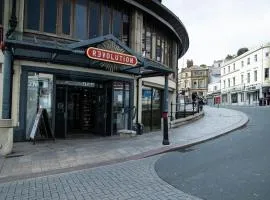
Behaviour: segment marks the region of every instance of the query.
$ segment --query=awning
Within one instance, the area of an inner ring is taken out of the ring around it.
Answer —
[[[141,77],[163,76],[175,72],[167,66],[144,57],[140,56],[111,34],[87,40],[79,41],[58,41],[38,38],[37,36],[29,35],[18,33],[14,33],[13,38],[5,40],[5,46],[10,47],[13,49],[14,58],[28,60],[53,63],[67,65],[71,65],[89,68],[92,68],[109,71],[115,71],[121,73],[129,74]],[[122,64],[108,62],[92,59],[86,56],[86,51],[89,47],[93,47],[133,56],[137,58],[137,64],[134,66],[130,66]]]

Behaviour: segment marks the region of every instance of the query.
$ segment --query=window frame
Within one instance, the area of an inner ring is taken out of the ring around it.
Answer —
[[[270,79],[269,78],[269,68],[264,68],[264,80]]]
[[[254,73],[254,82],[257,82],[257,70],[255,70]]]
[[[254,61],[257,62],[258,61],[258,57],[256,53],[254,56]]]

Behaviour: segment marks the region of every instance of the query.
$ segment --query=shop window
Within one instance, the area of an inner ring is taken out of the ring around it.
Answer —
[[[238,96],[236,92],[235,94],[233,94],[231,95],[231,99],[232,103],[237,103],[238,101]]]
[[[28,75],[27,99],[26,130],[26,139],[29,139],[30,133],[33,126],[34,121],[39,108],[45,108],[48,114],[50,124],[52,124],[52,102],[53,80],[53,75],[40,73],[29,72]]]
[[[241,93],[241,102],[244,102],[244,93]]]
[[[161,91],[154,88],[148,87],[143,87],[142,92],[142,122],[144,126],[144,131],[147,132],[155,130],[159,130],[161,127],[161,122],[160,124],[161,118]]]
[[[253,95],[253,101],[256,101],[257,99],[257,92],[254,92]]]

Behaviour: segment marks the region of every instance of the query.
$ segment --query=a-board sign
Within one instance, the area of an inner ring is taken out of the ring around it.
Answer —
[[[41,107],[38,111],[38,112],[35,119],[33,127],[30,134],[30,138],[33,139],[35,138],[35,135],[37,131],[38,126],[40,122],[42,113],[42,109]]]
[[[54,135],[50,125],[49,118],[48,114],[46,109],[42,108],[39,109],[34,122],[30,135],[30,139],[34,141],[35,143],[36,138],[39,137],[41,138],[39,139],[54,139]],[[39,135],[36,134],[40,133],[39,134]]]

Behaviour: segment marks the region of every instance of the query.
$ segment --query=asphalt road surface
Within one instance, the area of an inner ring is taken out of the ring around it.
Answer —
[[[155,169],[158,174],[164,181],[186,193],[196,196],[202,199],[213,200],[251,200],[255,199],[266,200],[270,199],[270,107],[231,107],[247,114],[250,121],[246,126],[227,135],[190,148],[164,154],[156,163]]]

